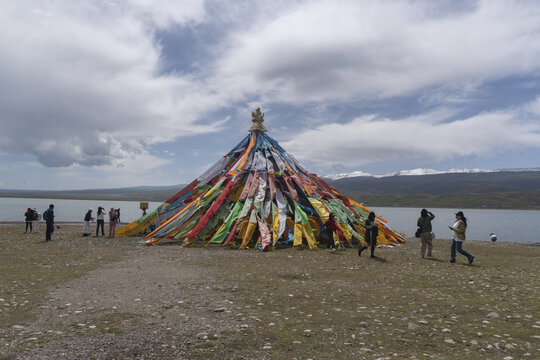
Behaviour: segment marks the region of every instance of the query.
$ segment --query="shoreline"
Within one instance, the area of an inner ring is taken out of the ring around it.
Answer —
[[[511,241],[497,240],[496,242],[492,242],[488,240],[467,239],[465,243],[469,242],[491,244],[515,244],[529,246],[540,246],[540,242],[525,242]],[[0,221],[0,226],[20,226],[22,230],[25,225],[25,221]],[[60,221],[55,223],[55,225],[66,226],[83,226],[83,221]],[[44,228],[40,229],[40,233],[44,233],[45,221],[41,220],[39,225]],[[449,241],[452,239],[446,238],[437,238],[437,240]],[[418,238],[408,237],[406,241],[413,240],[418,240]],[[211,244],[210,247],[216,247],[222,245],[216,244]],[[126,221],[120,224],[124,226],[128,224]],[[90,224],[95,226],[95,221]],[[106,220],[105,225],[107,226],[108,222]],[[117,227],[117,230],[121,228],[122,227]],[[178,241],[178,245],[182,242]],[[122,239],[121,237],[118,238]],[[21,233],[24,234],[24,232]]]
[[[138,202],[158,202],[163,203],[176,192],[172,192],[164,196],[157,196],[153,194],[145,195],[132,194],[128,195],[99,195],[95,196],[91,195],[76,195],[69,193],[64,195],[58,194],[45,194],[41,196],[37,194],[8,194],[0,192],[0,198],[23,199],[30,199],[41,200],[45,199],[52,200],[66,200],[103,201],[115,201]],[[384,201],[374,201],[374,203],[383,204],[387,205],[366,204],[366,196],[358,196],[345,190],[342,193],[369,207],[402,208],[422,208],[424,207],[446,209],[453,209],[457,206],[431,204],[429,199],[415,204],[395,205],[389,205],[389,200],[391,204],[396,202],[391,200],[401,195],[399,194],[376,194],[384,197]],[[492,206],[486,205],[475,207],[459,207],[465,210],[515,210],[540,211],[540,206],[535,205],[517,206]],[[504,204],[504,200],[500,203]]]

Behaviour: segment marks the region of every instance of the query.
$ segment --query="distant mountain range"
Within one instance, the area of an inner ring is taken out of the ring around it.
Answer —
[[[361,172],[325,176],[328,182],[344,194],[368,206],[438,207],[457,208],[497,208],[520,209],[540,209],[540,168],[510,169],[490,170],[468,169],[453,169],[446,171],[438,171],[430,169],[417,169],[379,175],[373,175]],[[67,199],[154,201],[163,202],[183,188],[183,184],[168,186],[146,186],[110,189],[96,189],[53,191],[29,190],[0,190],[0,197],[13,197]]]
[[[540,168],[534,169],[504,169],[492,171],[483,171],[476,169],[454,169],[444,172],[429,174],[431,170],[419,169],[381,176],[342,174],[334,180],[329,177],[328,182],[346,195],[369,206],[440,207],[463,208],[502,208],[525,209],[540,209]]]
[[[374,175],[361,171],[356,171],[348,173],[330,174],[322,177],[333,180],[338,180],[343,178],[360,177],[374,177],[378,178],[382,177],[399,176],[408,176],[431,175],[435,175],[455,173],[481,173],[504,172],[519,172],[540,171],[540,168],[527,168],[505,169],[492,170],[474,169],[458,169],[440,170],[417,168],[419,169],[403,170],[396,172],[390,172],[378,175]]]
[[[165,201],[185,186],[182,183],[177,185],[163,186],[145,186],[120,188],[100,189],[68,190],[52,191],[54,190],[16,190],[0,189],[0,197],[44,198],[57,199],[74,199],[97,200],[115,200],[138,201]]]

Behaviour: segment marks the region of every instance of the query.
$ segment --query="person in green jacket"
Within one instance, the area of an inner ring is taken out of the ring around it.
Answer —
[[[469,264],[473,264],[474,256],[470,254],[466,251],[462,249],[462,245],[466,238],[466,234],[467,220],[464,216],[464,214],[462,211],[458,211],[455,215],[456,215],[456,221],[453,225],[448,227],[454,232],[452,241],[451,250],[451,256],[450,263],[456,263],[456,251],[463,255],[467,257]]]

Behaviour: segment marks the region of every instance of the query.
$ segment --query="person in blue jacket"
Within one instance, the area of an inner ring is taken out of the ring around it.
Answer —
[[[51,235],[54,231],[54,216],[55,218],[54,211],[54,204],[50,204],[48,209],[43,213],[43,217],[46,222],[46,242],[51,241]]]

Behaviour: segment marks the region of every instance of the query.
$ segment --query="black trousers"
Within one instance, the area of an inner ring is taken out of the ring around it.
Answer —
[[[28,230],[28,228],[30,228],[30,232],[32,232],[32,221],[26,221],[26,227],[25,232],[29,231]]]
[[[50,241],[51,239],[51,234],[53,233],[54,229],[54,223],[49,224],[48,222],[46,225],[46,241]]]
[[[98,236],[99,230],[101,226],[101,233],[103,237],[104,235],[104,219],[98,219],[97,221],[96,236]]]
[[[377,239],[375,238],[376,239],[372,239],[371,242],[371,255],[374,255],[374,251],[377,243]]]
[[[332,232],[328,234],[328,238],[329,238],[326,249],[335,248],[335,244],[333,234],[334,236],[334,232]]]
[[[369,246],[370,244],[371,250],[371,255],[374,255],[374,251],[377,243],[377,238],[372,236],[366,236],[365,241],[366,241]]]

